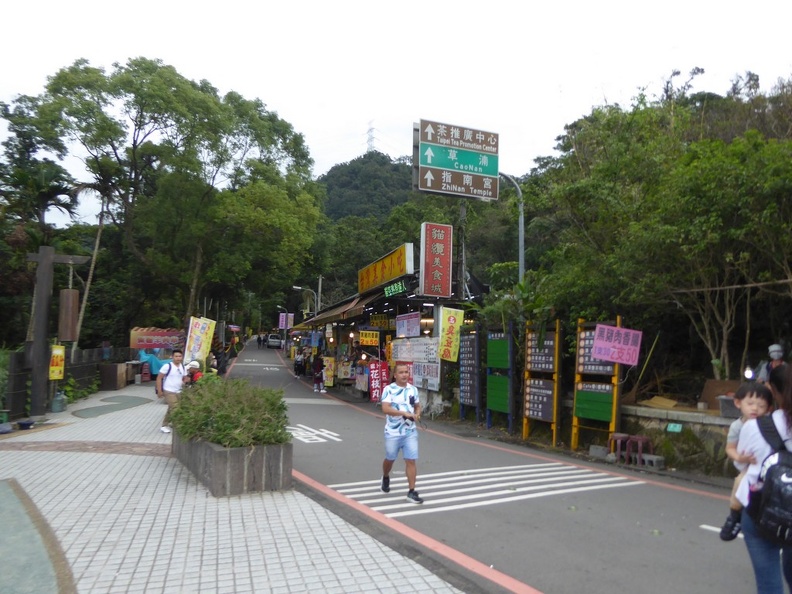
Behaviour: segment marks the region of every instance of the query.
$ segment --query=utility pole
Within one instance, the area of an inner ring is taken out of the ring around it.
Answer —
[[[522,192],[519,185],[513,176],[504,173],[500,173],[500,176],[511,183],[515,188],[517,193],[519,214],[518,225],[518,247],[519,251],[518,258],[519,284],[523,283],[525,271],[524,250],[524,205]]]

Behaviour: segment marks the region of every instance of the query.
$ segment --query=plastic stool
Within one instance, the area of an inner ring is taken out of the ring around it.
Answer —
[[[624,448],[625,461],[629,460],[627,453],[627,448],[630,436],[624,433],[614,433],[609,436],[608,447],[610,451],[614,451],[614,442],[615,444],[616,461],[620,463],[622,456],[622,445]]]
[[[636,461],[637,465],[643,465],[643,451],[645,444],[648,448],[648,453],[652,455],[654,454],[652,442],[648,436],[638,435],[633,435],[628,437],[626,448],[626,459],[631,461],[632,450],[633,452],[633,446],[637,446]]]

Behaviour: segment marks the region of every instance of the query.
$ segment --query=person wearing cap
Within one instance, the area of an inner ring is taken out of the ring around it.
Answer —
[[[784,363],[783,356],[783,347],[779,344],[773,344],[768,347],[768,354],[770,358],[770,361],[761,363],[756,380],[765,383],[768,381],[771,370],[783,364]]]
[[[200,369],[200,363],[194,360],[189,363],[186,367],[187,372],[187,376],[185,378],[185,382],[189,385],[193,385],[200,380],[204,376]]]

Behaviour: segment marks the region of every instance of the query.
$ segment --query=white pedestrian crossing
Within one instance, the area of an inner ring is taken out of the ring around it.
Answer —
[[[528,499],[588,491],[642,485],[643,481],[624,476],[601,472],[589,468],[559,463],[543,463],[516,466],[462,470],[420,475],[417,488],[425,502],[419,506],[406,501],[407,483],[406,477],[391,475],[390,493],[381,493],[379,480],[375,480],[329,485],[334,490],[392,518],[455,510],[506,503]]]

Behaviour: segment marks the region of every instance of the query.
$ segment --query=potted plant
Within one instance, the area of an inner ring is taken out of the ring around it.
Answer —
[[[288,417],[282,391],[255,386],[242,379],[225,380],[212,376],[204,376],[199,382],[183,391],[178,405],[170,416],[173,427],[173,453],[214,496],[228,496],[252,492],[290,489],[292,485],[292,451],[291,434],[287,431]]]

